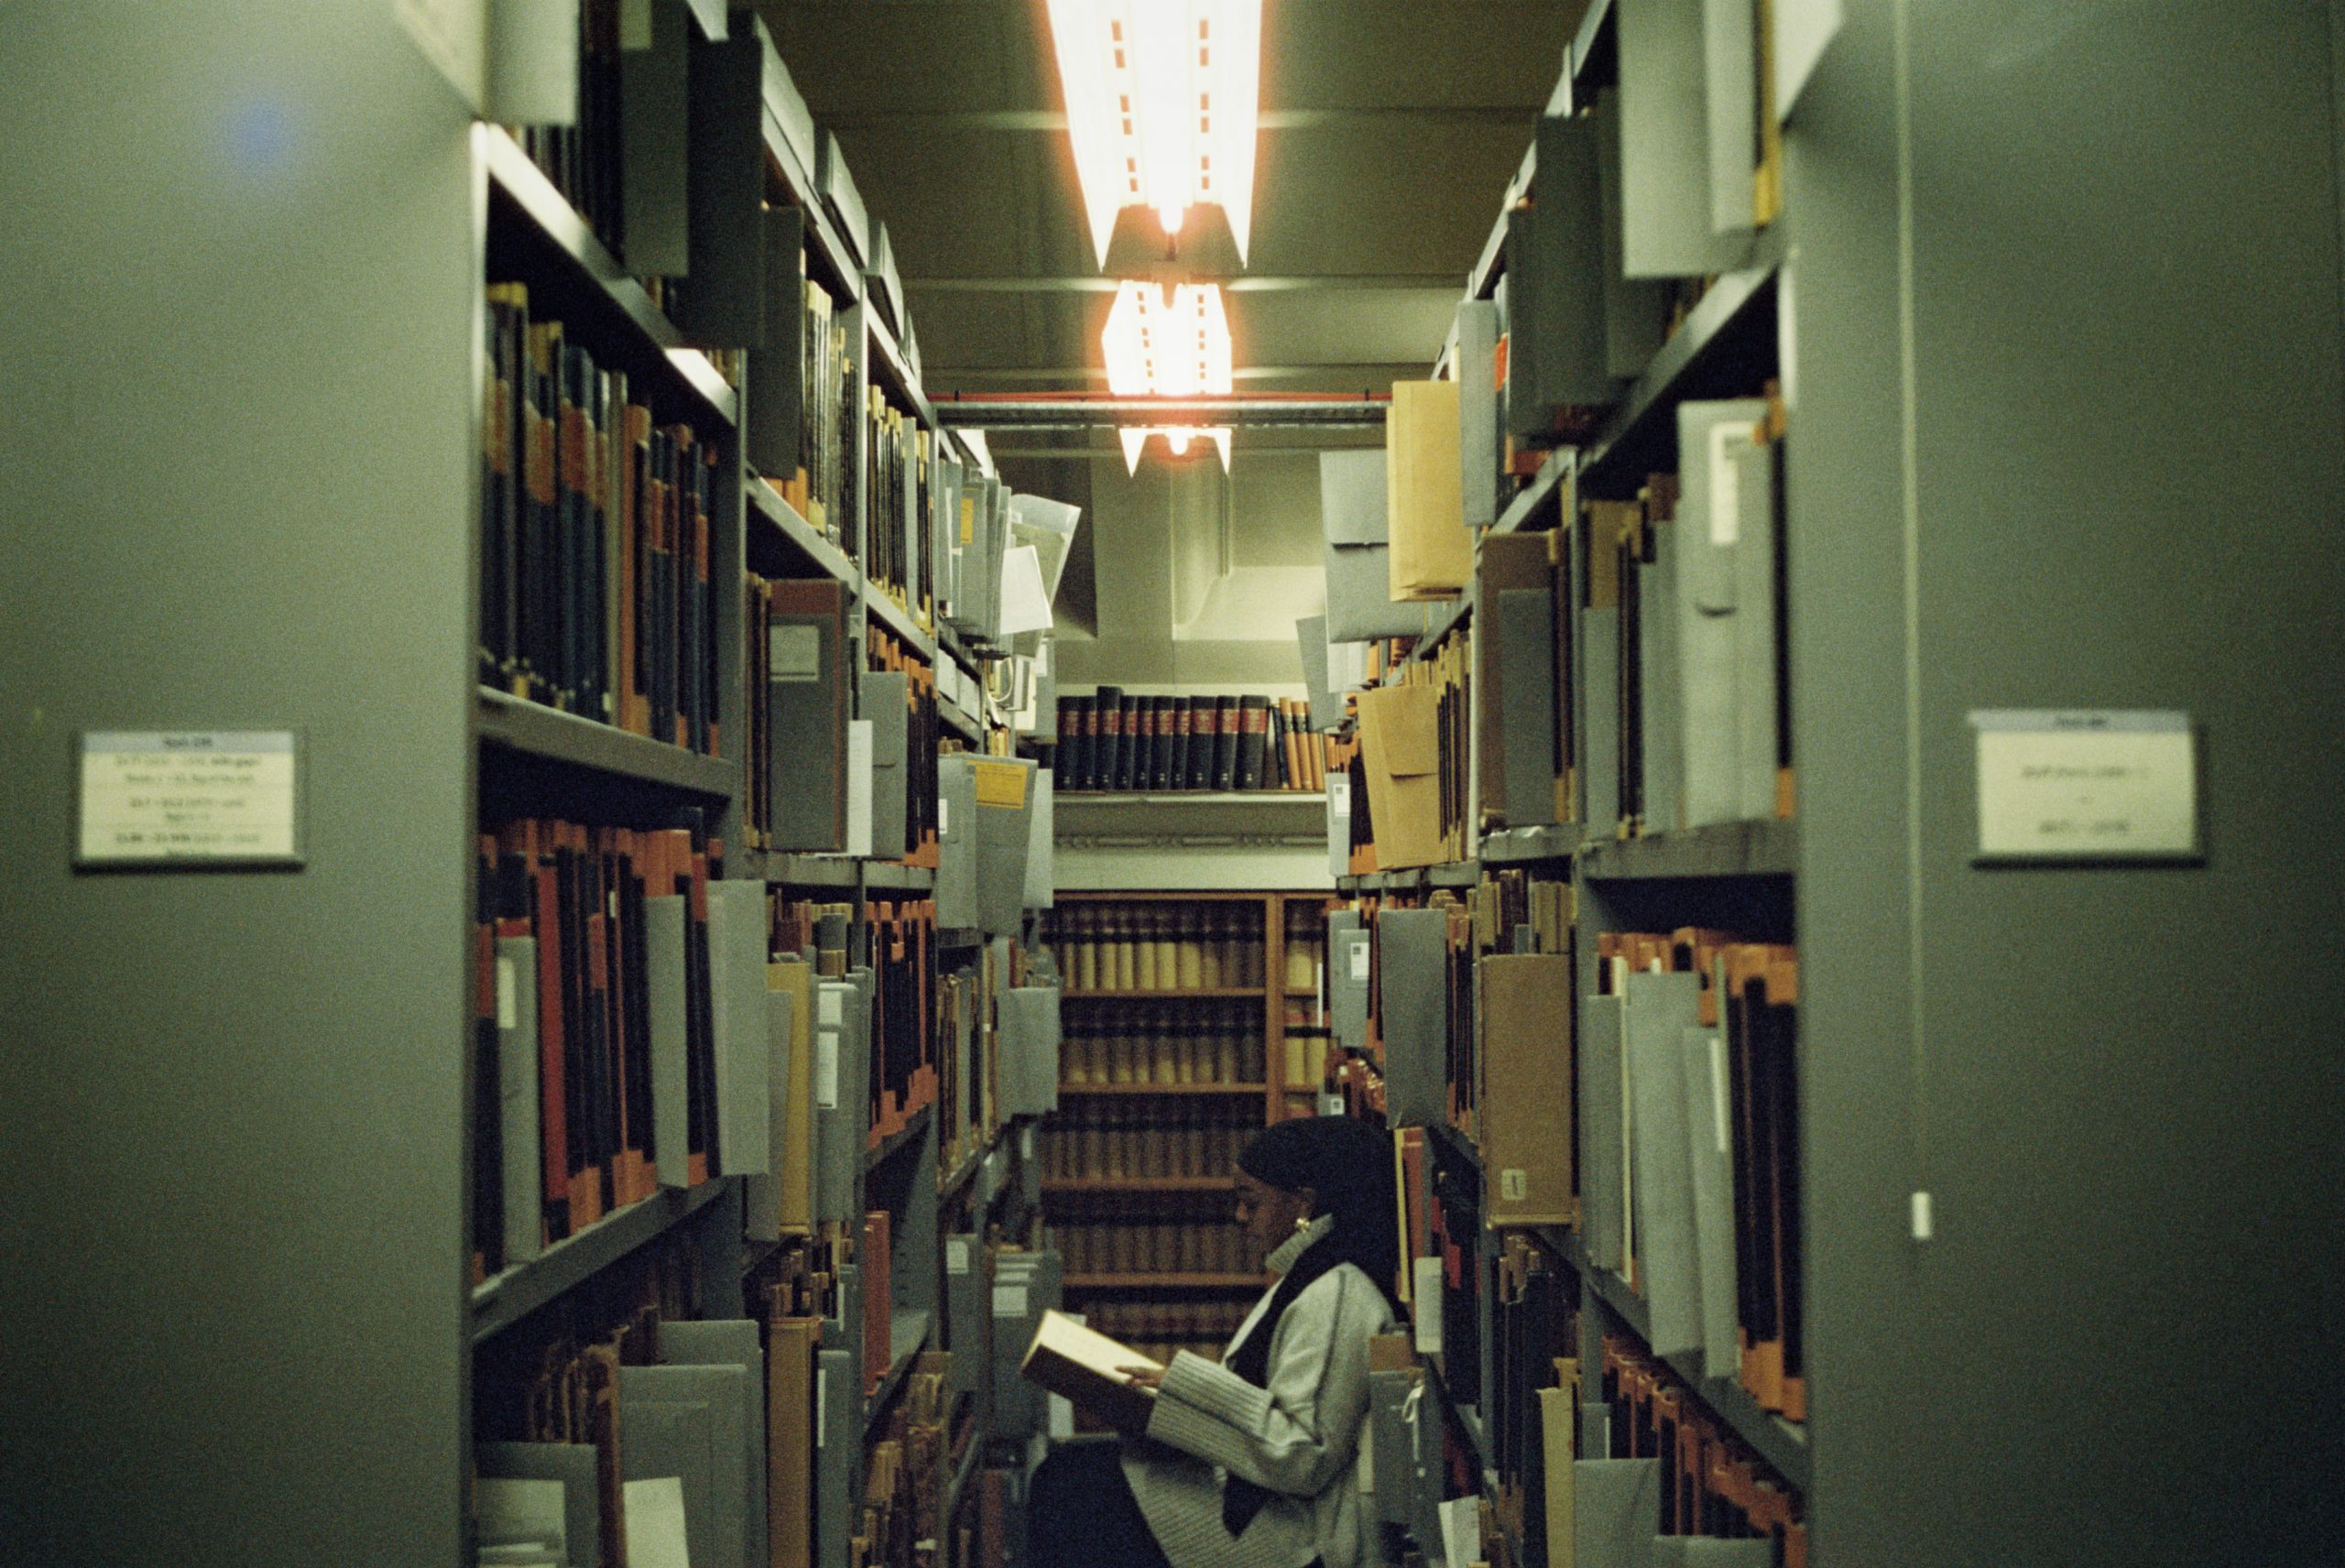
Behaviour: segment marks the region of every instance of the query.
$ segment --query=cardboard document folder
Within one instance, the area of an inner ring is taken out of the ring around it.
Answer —
[[[1443,597],[1461,592],[1470,579],[1474,565],[1474,537],[1464,522],[1459,389],[1455,381],[1395,382],[1387,423],[1386,471],[1387,474],[1390,593],[1394,601]]]
[[[1390,869],[1434,865],[1443,858],[1439,730],[1440,695],[1431,686],[1407,686],[1367,691],[1358,696],[1359,729],[1380,867]]]

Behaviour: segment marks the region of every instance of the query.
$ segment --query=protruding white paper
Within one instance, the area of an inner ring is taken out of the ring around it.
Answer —
[[[1030,545],[1013,547],[1006,550],[1003,558],[1000,632],[1003,637],[1051,629],[1053,623],[1049,598],[1036,550]]]
[[[664,1477],[623,1482],[627,1561],[631,1568],[691,1568],[686,1535],[684,1502],[681,1477]]]

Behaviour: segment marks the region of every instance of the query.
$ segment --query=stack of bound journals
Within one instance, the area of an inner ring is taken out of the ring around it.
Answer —
[[[1079,791],[1318,790],[1325,787],[1325,742],[1309,729],[1307,702],[1263,695],[1216,696],[1131,695],[1117,687],[1102,686],[1090,696],[1063,696],[1058,699],[1056,765],[1060,789]]]

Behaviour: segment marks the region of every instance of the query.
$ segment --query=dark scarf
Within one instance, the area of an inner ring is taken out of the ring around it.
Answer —
[[[1252,1386],[1266,1388],[1271,1343],[1280,1319],[1306,1287],[1349,1258],[1331,1232],[1306,1249],[1274,1288],[1269,1307],[1227,1363],[1227,1369]],[[1225,1477],[1222,1503],[1222,1520],[1230,1536],[1239,1536],[1273,1495],[1266,1488],[1232,1473]]]

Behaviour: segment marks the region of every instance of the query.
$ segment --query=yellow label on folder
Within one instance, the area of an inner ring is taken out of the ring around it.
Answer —
[[[959,532],[960,544],[965,545],[974,544],[975,520],[975,498],[964,495],[961,500]]]
[[[1023,807],[1025,800],[1027,768],[1014,765],[979,762],[970,765],[978,805],[1014,809]]]

